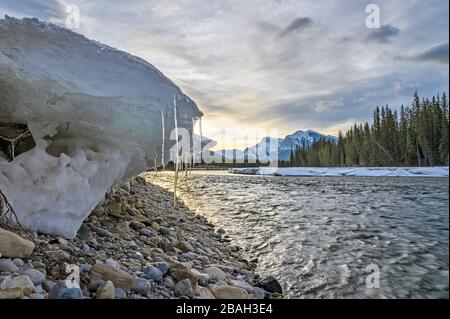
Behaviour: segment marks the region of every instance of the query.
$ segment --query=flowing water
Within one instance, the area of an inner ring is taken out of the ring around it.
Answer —
[[[225,172],[196,172],[190,176],[188,187],[183,182],[179,195],[190,208],[225,230],[232,240],[241,247],[243,252],[249,259],[258,258],[258,272],[264,275],[274,275],[282,284],[288,298],[449,298],[449,292],[449,184],[448,179],[420,178],[346,177],[288,177],[231,175]],[[173,173],[165,172],[150,176],[152,181],[172,191]]]

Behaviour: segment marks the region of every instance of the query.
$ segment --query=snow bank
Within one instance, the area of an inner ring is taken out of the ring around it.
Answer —
[[[178,102],[178,126],[192,131],[193,120],[203,116],[196,104],[173,83],[152,65],[141,59],[90,40],[80,35],[62,28],[33,19],[20,20],[7,17],[0,21],[0,123],[27,124],[36,143],[34,148],[17,156],[12,162],[0,159],[0,189],[5,193],[16,212],[21,223],[31,229],[73,238],[82,222],[103,199],[105,194],[114,184],[131,177],[153,166],[155,162],[168,161],[170,149],[173,145],[169,135],[174,127],[174,97]],[[162,138],[166,141],[162,150]]]
[[[351,168],[313,168],[307,167],[285,168],[277,168],[263,167],[261,168],[235,168],[229,169],[229,173],[236,174],[263,175],[292,176],[352,176],[371,177],[375,176],[400,177],[449,177],[449,167],[429,167],[409,168],[399,167],[367,168],[363,167]]]

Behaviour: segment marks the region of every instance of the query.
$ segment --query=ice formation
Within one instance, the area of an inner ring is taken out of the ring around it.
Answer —
[[[34,230],[73,238],[82,222],[103,199],[106,192],[119,181],[129,178],[155,165],[169,160],[169,151],[175,141],[170,141],[170,133],[174,128],[174,98],[177,104],[178,125],[191,131],[193,120],[203,116],[196,104],[173,83],[152,65],[141,59],[91,40],[69,30],[33,19],[18,19],[7,17],[0,22],[0,129],[13,125],[28,128],[33,138],[17,156],[0,156],[0,187],[15,210],[22,225]],[[12,150],[4,142],[0,146],[6,154]]]
[[[229,169],[229,172],[235,174],[258,175],[294,176],[349,176],[372,177],[449,177],[449,167],[382,167],[378,168],[366,167],[356,167],[342,168],[325,167],[321,168],[305,167],[279,168],[275,167],[263,167],[259,168],[235,168]]]

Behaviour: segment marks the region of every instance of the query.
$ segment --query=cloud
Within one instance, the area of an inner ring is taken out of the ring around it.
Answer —
[[[314,109],[317,112],[325,112],[333,108],[343,106],[342,98],[340,98],[336,100],[330,100],[320,101],[315,104]]]
[[[449,42],[433,46],[418,54],[404,57],[400,57],[401,60],[405,60],[421,62],[430,62],[440,64],[449,64]]]
[[[300,31],[312,26],[313,22],[311,18],[307,17],[300,17],[296,19],[287,27],[280,33],[280,37],[284,37],[289,34],[295,31]]]
[[[373,28],[365,38],[366,42],[385,43],[389,42],[400,33],[400,29],[399,29],[389,24],[385,25],[382,25],[380,28],[374,29]]]
[[[57,0],[19,0],[21,1],[13,0],[2,0],[0,7],[0,11],[2,11],[6,14],[15,15],[16,17],[19,15],[21,16],[34,17],[47,20],[51,18],[57,18],[61,17],[64,13],[64,7],[61,1]]]
[[[0,14],[35,16],[43,20],[58,15],[60,3],[73,3],[80,7],[81,29],[76,31],[93,39],[144,58],[158,68],[196,101],[205,115],[203,122],[205,135],[209,136],[213,128],[275,127],[279,129],[280,135],[285,135],[297,130],[310,128],[319,131],[344,123],[369,120],[374,106],[389,103],[392,107],[410,103],[412,95],[420,82],[419,92],[423,97],[448,90],[449,71],[441,66],[447,60],[443,51],[448,50],[448,1],[436,0],[407,1],[401,0],[378,0],[384,25],[378,30],[366,30],[364,6],[355,1],[337,0],[328,2],[308,0],[303,1],[293,0],[130,0],[125,2],[118,0],[24,0],[0,0]],[[446,47],[429,50],[439,43],[446,43]],[[402,59],[410,63],[399,63],[399,54],[407,55]],[[390,44],[376,47],[381,43]],[[436,63],[418,63],[428,61]]]

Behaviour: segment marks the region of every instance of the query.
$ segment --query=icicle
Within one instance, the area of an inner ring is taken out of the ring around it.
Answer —
[[[193,118],[192,121],[193,124],[192,129],[192,156],[191,169],[194,162],[195,164],[195,154],[196,150],[195,145],[196,147],[195,138],[195,134],[196,118]]]
[[[199,121],[199,126],[200,142],[200,165],[204,164],[203,163],[203,143],[202,126],[202,119],[200,116]]]
[[[179,160],[179,144],[178,137],[179,139],[178,130],[177,107],[177,102],[175,96],[174,99],[174,117],[175,129],[176,143],[176,147],[175,164],[174,162],[175,169],[174,190],[174,206],[176,206],[176,200],[178,181]]]
[[[161,108],[161,114],[162,132],[162,139],[161,156],[161,163],[164,171],[165,169],[165,118],[163,110]]]

